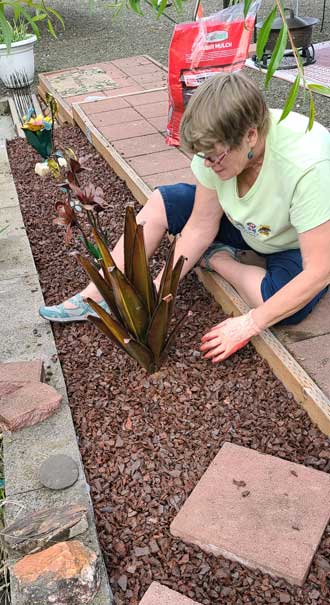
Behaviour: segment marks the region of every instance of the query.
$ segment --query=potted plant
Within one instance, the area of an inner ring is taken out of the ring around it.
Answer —
[[[49,33],[55,38],[56,35],[52,21],[54,17],[64,26],[63,20],[60,14],[54,9],[45,5],[44,3],[37,3],[32,0],[0,0],[0,78],[7,87],[12,88],[20,82],[24,85],[32,83],[34,78],[34,44],[40,36],[40,30],[37,23],[46,20]]]

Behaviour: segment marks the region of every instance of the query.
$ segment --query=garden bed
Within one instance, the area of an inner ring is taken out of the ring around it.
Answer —
[[[188,319],[167,362],[156,376],[149,376],[89,324],[54,325],[55,339],[65,378],[75,426],[94,505],[99,535],[117,605],[136,605],[154,579],[206,605],[224,605],[250,603],[328,604],[330,599],[330,526],[326,531],[304,588],[296,588],[262,573],[250,571],[236,563],[210,556],[171,537],[168,526],[225,441],[231,442],[330,472],[330,441],[321,434],[250,345],[222,364],[212,365],[201,358],[198,349],[200,336],[221,319],[220,310],[192,273],[180,286],[178,304],[180,310],[191,308],[194,315]],[[34,175],[34,163],[40,159],[24,141],[16,139],[8,144],[8,152],[24,219],[46,302],[52,304],[79,290],[86,280],[82,271],[64,246],[64,231],[53,224],[54,204],[59,195],[57,185],[51,178],[41,179]],[[124,183],[115,175],[78,130],[70,127],[56,130],[58,143],[74,148],[79,156],[90,155],[88,162],[90,170],[83,176],[103,188],[110,205],[102,218],[111,231],[111,242],[115,242],[122,228],[125,205],[133,200]],[[161,253],[153,262],[155,271],[161,260]]]

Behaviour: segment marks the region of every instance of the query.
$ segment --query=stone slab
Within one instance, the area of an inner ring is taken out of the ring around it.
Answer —
[[[292,584],[303,584],[325,528],[330,518],[330,476],[325,473],[229,443],[225,443],[171,524],[171,533],[185,541],[199,546],[208,553],[225,556],[242,564],[285,579]]]
[[[22,235],[18,237],[6,237],[4,233],[0,238],[0,271],[1,279],[11,279],[25,275],[36,274],[36,271],[31,250],[26,236]]]
[[[140,605],[200,605],[196,602],[187,597],[162,585],[157,582],[153,582],[149,588],[140,602]]]
[[[153,134],[157,134],[157,129],[146,121],[147,120],[139,119],[138,120],[130,123],[128,129],[126,124],[117,124],[110,126],[103,126],[99,128],[100,133],[105,137],[112,143],[116,141],[121,140],[129,139],[133,137],[143,136]]]
[[[31,361],[16,362],[2,363],[0,365],[0,382],[28,383],[29,382],[42,382],[44,373],[43,370],[43,364],[41,360],[35,360]]]
[[[52,387],[47,384],[39,382],[31,382],[23,385],[16,390],[0,398],[0,422],[6,430],[16,431],[27,426],[31,426],[41,422],[50,416],[60,407],[62,396]]]
[[[159,133],[144,136],[140,136],[119,141],[116,142],[116,148],[121,154],[124,158],[130,158],[148,153],[152,153],[162,151],[166,151],[168,148],[165,142],[164,137]]]
[[[330,334],[326,334],[312,338],[311,338],[297,342],[287,343],[287,347],[298,362],[312,378],[324,393],[330,398]]]
[[[153,153],[147,153],[144,155],[128,159],[128,162],[138,175],[142,177],[160,173],[173,171],[179,169],[190,167],[190,161],[183,153],[176,149],[171,148],[165,151]]]

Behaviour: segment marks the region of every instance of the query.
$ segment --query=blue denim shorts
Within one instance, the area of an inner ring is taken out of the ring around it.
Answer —
[[[293,249],[270,254],[262,254],[266,261],[266,274],[261,283],[261,292],[264,302],[268,299],[295,277],[303,270],[302,256],[299,249]],[[180,233],[191,215],[194,203],[195,193],[195,185],[180,183],[179,184],[157,187],[163,198],[166,211],[169,233],[173,235]],[[244,240],[240,232],[224,215],[221,220],[220,227],[215,240],[242,250],[248,250],[252,249]],[[318,294],[304,307],[291,316],[282,321],[281,325],[296,324],[305,319],[320,299],[327,292],[327,287]]]

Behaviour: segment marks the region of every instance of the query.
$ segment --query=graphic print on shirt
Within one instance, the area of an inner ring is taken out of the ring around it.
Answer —
[[[260,225],[258,226],[254,223],[250,221],[244,224],[241,223],[235,220],[227,213],[227,217],[230,221],[240,232],[244,232],[251,236],[256,237],[262,238],[264,239],[270,236],[272,232],[270,225]]]

